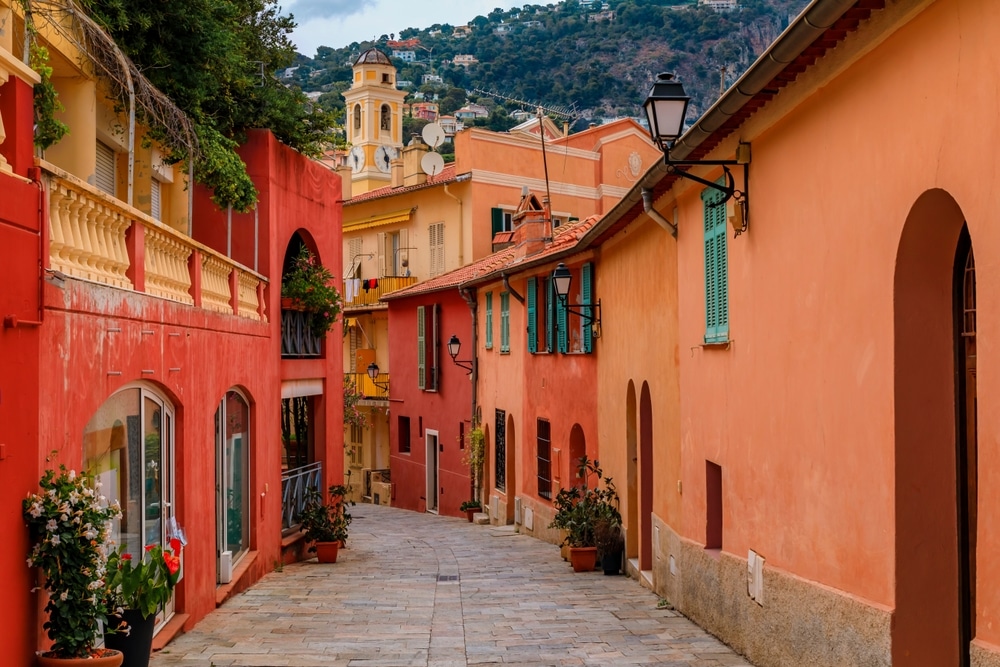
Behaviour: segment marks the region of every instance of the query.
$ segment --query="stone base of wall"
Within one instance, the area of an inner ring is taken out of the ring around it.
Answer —
[[[978,640],[974,640],[971,645],[970,649],[971,655],[971,667],[1000,667],[1000,647]]]
[[[699,544],[680,538],[671,528],[654,516],[654,590],[677,609],[760,667],[887,666],[891,664],[891,610],[858,599],[813,582],[809,582],[764,565],[763,606],[750,598],[747,589],[747,560],[724,552],[706,550]],[[977,664],[1000,667],[1000,662],[982,662]],[[670,564],[671,556],[674,562],[673,573]]]
[[[555,513],[551,505],[531,498],[522,497],[520,523],[515,523],[517,530],[522,533],[553,544],[560,544],[563,539],[563,532],[548,528],[553,518]],[[496,517],[491,511],[490,520],[492,525],[505,525],[508,506],[508,501],[512,503],[514,499],[506,499],[501,496],[490,496],[490,507],[493,507],[494,498],[496,498]],[[527,517],[530,512],[530,528]]]

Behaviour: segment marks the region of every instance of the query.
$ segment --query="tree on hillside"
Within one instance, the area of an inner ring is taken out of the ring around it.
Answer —
[[[291,16],[283,16],[274,0],[172,0],[166,3],[143,0],[82,0],[87,10],[107,31],[153,83],[193,119],[202,159],[195,161],[196,180],[214,189],[216,203],[243,211],[253,207],[257,194],[235,150],[248,129],[269,128],[280,141],[306,154],[318,156],[333,138],[334,116],[320,105],[311,104],[300,90],[285,87],[271,74],[294,63],[296,54],[288,35],[296,25]],[[184,159],[184,155],[174,154],[173,159]]]

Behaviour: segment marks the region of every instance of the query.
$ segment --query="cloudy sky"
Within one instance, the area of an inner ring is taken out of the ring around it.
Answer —
[[[282,4],[283,13],[293,13],[298,26],[292,36],[299,52],[313,58],[318,46],[344,47],[355,41],[360,42],[391,33],[399,34],[405,27],[426,28],[435,24],[463,25],[478,15],[485,15],[497,8],[506,9],[532,3],[527,0],[285,0]]]

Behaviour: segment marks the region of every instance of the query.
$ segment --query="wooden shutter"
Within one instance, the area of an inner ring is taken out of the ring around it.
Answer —
[[[430,334],[427,341],[431,352],[431,358],[430,379],[429,388],[435,391],[439,389],[440,366],[439,352],[440,353],[438,341],[440,340],[439,324],[440,304],[436,304],[431,307],[431,321]]]
[[[380,231],[377,235],[377,249],[378,271],[378,278],[383,278],[386,274],[386,256],[385,252],[386,244],[386,233]]]
[[[704,222],[705,264],[705,300],[706,324],[705,343],[727,342],[729,317],[728,308],[728,272],[726,207],[718,204],[722,201],[724,194],[717,190],[708,187],[702,193]]]
[[[510,348],[509,343],[509,292],[502,292],[500,296],[501,316],[501,336],[500,351],[503,353],[509,352]]]
[[[592,285],[593,263],[585,263],[581,270],[581,295],[584,306],[581,311],[592,317],[594,309],[590,307],[593,302],[593,289]],[[586,321],[586,318],[581,318],[583,349],[585,353],[591,353],[593,350],[593,332],[592,321]]]
[[[527,314],[528,351],[533,354],[537,352],[537,329],[536,278],[532,277],[527,279],[527,292],[526,296]]]
[[[150,214],[155,220],[162,221],[161,188],[161,183],[157,179],[153,178],[150,184],[151,188],[150,191],[151,207]]]
[[[491,238],[495,236],[498,232],[504,231],[504,225],[503,210],[499,208],[491,208],[491,223],[492,231]]]
[[[96,145],[95,186],[102,191],[113,196],[115,196],[116,184],[115,154],[114,150],[102,142],[98,141]]]
[[[547,301],[546,324],[546,351],[552,353],[555,349],[555,340],[557,328],[556,313],[558,298],[555,291],[554,281],[549,278],[546,282],[547,286]]]
[[[493,349],[493,296],[492,292],[485,292],[485,349]]]
[[[417,370],[418,388],[422,390],[426,388],[426,356],[425,333],[425,310],[423,306],[418,306],[417,309]]]
[[[444,255],[444,223],[436,223],[429,226],[430,272],[431,276],[439,275],[444,272],[445,268]]]
[[[557,325],[558,331],[557,339],[559,352],[564,353],[568,353],[568,315],[567,308],[562,300],[553,292],[556,302]],[[572,297],[568,295],[567,302]]]

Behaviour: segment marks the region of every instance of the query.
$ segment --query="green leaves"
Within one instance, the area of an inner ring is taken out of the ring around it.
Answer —
[[[281,296],[292,300],[309,314],[310,327],[314,335],[322,337],[328,332],[342,308],[342,299],[334,284],[334,275],[303,245],[299,254],[293,261],[292,266],[282,277]]]

